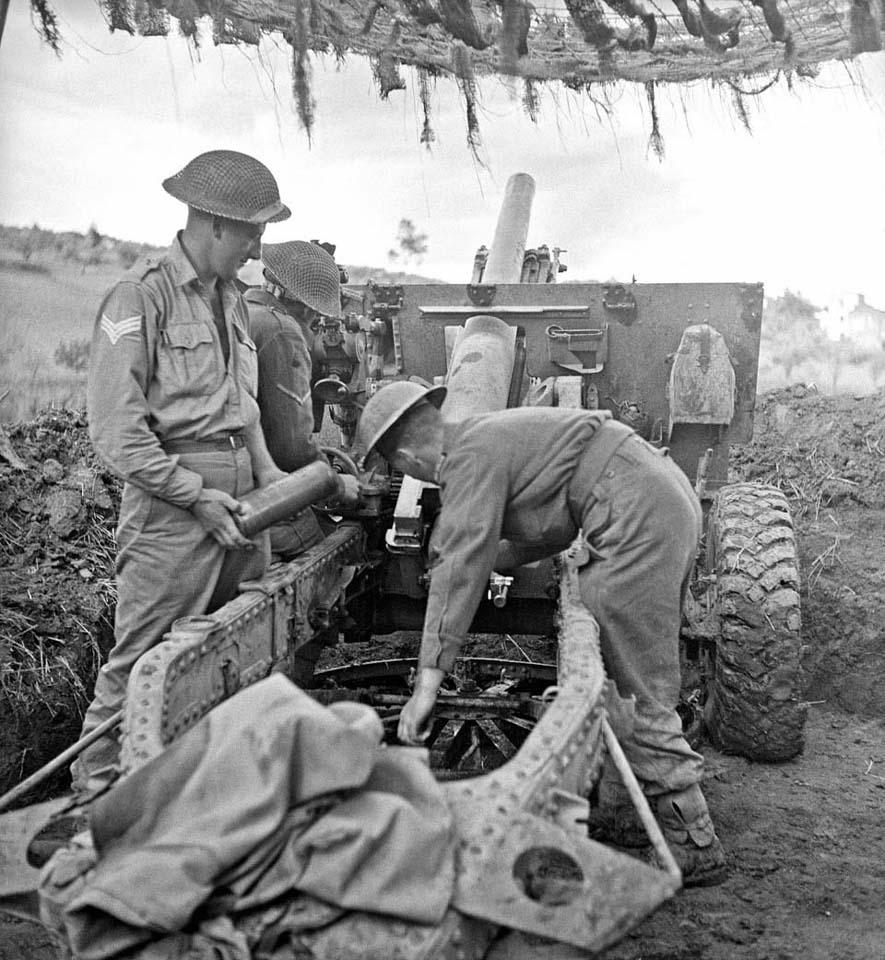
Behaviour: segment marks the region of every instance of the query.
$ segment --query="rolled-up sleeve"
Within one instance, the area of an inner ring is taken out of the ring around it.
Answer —
[[[474,437],[456,447],[446,458],[441,476],[442,508],[435,527],[431,549],[431,578],[418,666],[451,670],[486,588],[496,558],[509,491],[508,457],[498,457],[486,437]]]
[[[112,289],[99,310],[92,341],[87,392],[87,408],[90,438],[99,457],[116,475],[153,495],[186,509],[196,501],[202,489],[202,480],[199,475],[178,465],[177,460],[166,454],[150,425],[148,395],[151,364],[150,359],[156,346],[158,310],[145,290],[137,281],[123,281]]]

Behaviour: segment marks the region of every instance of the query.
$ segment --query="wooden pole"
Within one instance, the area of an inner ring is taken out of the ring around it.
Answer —
[[[666,872],[682,883],[681,871],[651,810],[649,804],[615,735],[608,720],[604,718],[602,726],[605,745],[627,791],[642,824]]]
[[[4,809],[20,797],[26,794],[34,787],[56,771],[65,765],[89,746],[116,727],[122,721],[123,711],[118,711],[88,734],[46,764],[15,787],[0,797],[0,810]]]

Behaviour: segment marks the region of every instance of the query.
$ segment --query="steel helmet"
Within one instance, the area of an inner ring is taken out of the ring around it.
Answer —
[[[332,256],[316,243],[304,241],[292,241],[283,243],[262,245],[261,260],[271,275],[285,290],[288,295],[324,316],[337,317],[341,316],[340,285],[340,272]]]
[[[182,170],[163,181],[163,188],[171,195],[189,206],[210,214],[232,220],[256,224],[286,220],[291,214],[289,208],[281,202],[277,182],[268,168],[254,157],[234,151],[218,150],[204,153],[191,160]]]
[[[368,456],[387,431],[420,402],[424,399],[438,409],[444,401],[448,389],[444,386],[426,387],[411,381],[397,381],[381,388],[368,400],[362,412],[358,428],[357,438],[364,448],[364,456]]]

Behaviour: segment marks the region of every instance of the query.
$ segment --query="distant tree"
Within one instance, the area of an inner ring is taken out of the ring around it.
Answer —
[[[86,339],[58,343],[54,355],[54,360],[58,365],[72,370],[77,373],[84,373],[88,366],[90,351],[90,342]]]
[[[139,249],[136,244],[129,242],[123,242],[118,245],[117,253],[121,263],[126,269],[131,268],[139,256]]]
[[[860,366],[869,366],[877,353],[859,345],[842,334],[838,341],[829,343],[830,349],[825,353],[824,361],[828,379],[828,393],[836,393],[839,385],[841,375],[849,368]]]
[[[821,309],[805,298],[787,289],[781,296],[766,299],[764,309],[763,336],[767,333],[775,334],[792,330],[798,325],[802,324],[812,329],[821,327],[818,315]]]
[[[820,308],[801,296],[786,290],[782,296],[765,299],[760,348],[762,356],[771,364],[782,369],[784,386],[793,383],[798,372],[804,368],[818,366],[827,353],[829,341],[821,325],[818,315]]]
[[[423,260],[428,250],[428,234],[418,232],[412,220],[403,217],[399,222],[396,238],[397,247],[388,250],[388,258],[392,263],[400,259],[407,264],[413,262],[420,264]]]
[[[94,223],[89,226],[86,236],[86,240],[88,244],[88,249],[77,258],[83,262],[82,271],[83,273],[87,265],[91,266],[95,266],[101,263],[103,259],[104,238]]]
[[[885,372],[885,348],[872,353],[867,362],[874,384],[878,386]]]
[[[39,226],[35,223],[29,228],[19,230],[16,245],[23,258],[26,262],[30,262],[32,255],[39,249],[41,238],[43,232]]]

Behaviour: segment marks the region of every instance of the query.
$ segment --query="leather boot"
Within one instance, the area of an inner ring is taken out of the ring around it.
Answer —
[[[654,804],[657,819],[666,840],[682,872],[684,886],[704,886],[718,884],[727,878],[727,868],[724,853],[714,828],[705,799],[699,785],[695,784],[681,791],[664,794],[656,798]]]

